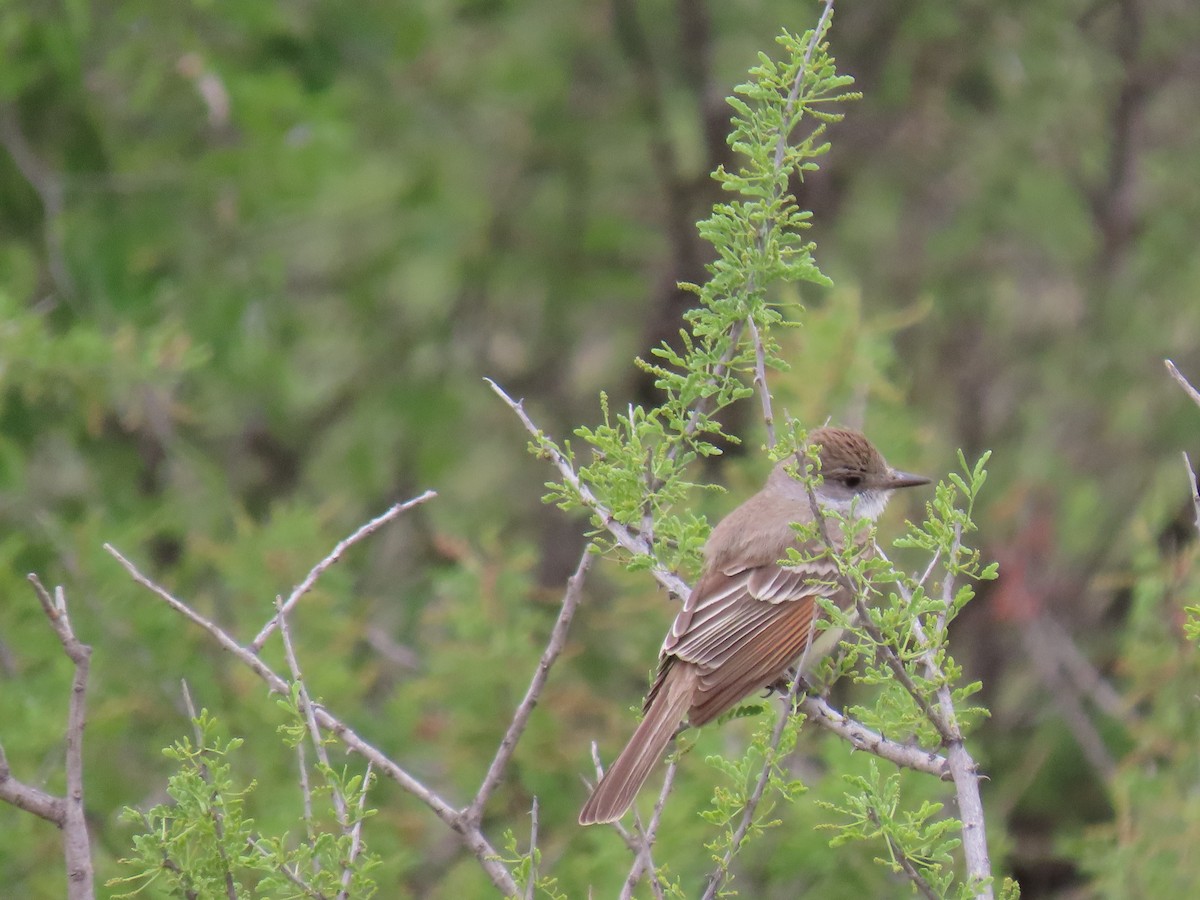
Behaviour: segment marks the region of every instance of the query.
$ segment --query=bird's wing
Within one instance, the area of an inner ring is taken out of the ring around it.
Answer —
[[[707,573],[690,596],[663,644],[663,656],[694,664],[701,673],[688,719],[694,726],[709,721],[751,693],[781,677],[809,643],[813,636],[817,596],[835,597],[841,591],[836,585],[836,565],[828,560],[813,560],[796,567],[772,565]]]

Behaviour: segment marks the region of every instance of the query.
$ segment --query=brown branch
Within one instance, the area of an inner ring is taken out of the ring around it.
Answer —
[[[278,863],[275,868],[286,878],[295,885],[307,896],[316,900],[327,900],[326,896],[314,888],[300,877],[298,866],[295,870],[289,869],[285,863]],[[251,839],[249,846],[255,850],[264,858],[275,861],[275,855],[260,844]]]
[[[501,861],[498,851],[490,844],[477,825],[466,821],[453,805],[359,735],[341,720],[319,705],[307,703],[305,711],[310,706],[318,724],[351,750],[360,754],[379,770],[428,806],[439,819],[457,835],[462,843],[476,858],[495,886],[509,896],[517,894],[518,888],[512,874]],[[261,660],[251,647],[244,647],[225,631],[143,574],[135,565],[109,544],[103,547],[125,568],[134,582],[143,586],[180,614],[209,633],[220,645],[264,681],[274,693],[289,696],[288,683]]]
[[[410,509],[438,496],[435,491],[429,490],[405,502],[396,504],[379,516],[366,523],[349,536],[338,543],[328,555],[318,563],[294,589],[277,613],[266,624],[250,644],[250,648],[257,654],[273,631],[278,627],[280,616],[287,614],[325,571],[338,562],[347,549],[365,538]]]

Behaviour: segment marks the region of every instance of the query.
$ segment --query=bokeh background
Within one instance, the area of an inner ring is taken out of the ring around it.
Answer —
[[[372,739],[453,797],[468,798],[525,686],[582,543],[583,525],[539,503],[548,467],[527,454],[524,431],[480,379],[496,378],[555,436],[597,419],[600,389],[619,407],[655,396],[631,360],[676,333],[690,298],[675,283],[703,280],[707,249],[693,228],[718,195],[707,173],[729,159],[725,98],[782,26],[800,32],[817,20],[816,4],[788,2],[236,2],[7,2],[0,13],[0,737],[16,776],[59,792],[69,668],[24,578],[30,570],[66,587],[78,634],[95,648],[86,753],[88,806],[100,879],[114,875],[131,836],[119,808],[160,801],[170,765],[159,749],[189,731],[178,682],[248,742],[239,764],[263,828],[297,827],[294,761],[273,732],[283,717],[255,680],[125,577],[100,545],[109,540],[245,640],[335,541],[392,502],[434,487],[440,496],[349,555],[306,600],[295,627],[314,690]],[[833,150],[796,192],[813,214],[817,261],[837,286],[801,292],[803,327],[784,338],[794,367],[773,382],[778,402],[801,421],[861,424],[895,464],[936,475],[993,450],[977,540],[1002,569],[955,625],[953,644],[993,715],[975,734],[997,870],[1020,878],[1027,897],[1188,897],[1200,882],[1200,708],[1196,649],[1182,635],[1183,605],[1198,602],[1195,531],[1180,450],[1200,460],[1200,412],[1164,374],[1164,356],[1200,383],[1200,8],[1187,0],[903,0],[838,6],[830,46],[864,95],[829,132]],[[541,798],[544,862],[570,896],[614,894],[629,860],[613,832],[574,826],[591,739],[611,754],[625,737],[672,606],[650,583],[609,563],[594,575],[572,638],[485,826],[525,834],[532,795]],[[741,864],[742,896],[892,897],[907,890],[871,860],[883,847],[827,849],[818,798],[837,799],[847,748],[820,734],[805,738],[795,764],[813,790]],[[418,802],[383,784],[367,839],[382,856],[381,897],[492,896],[484,875]],[[62,895],[60,834],[6,806],[0,809],[0,893],[30,898]],[[692,892],[707,864],[699,807],[718,775],[691,755],[657,851]],[[755,486],[765,469],[761,428],[750,403],[730,421],[745,440],[696,476],[731,488],[695,501],[712,521]],[[701,740],[737,753],[746,736],[736,723]],[[941,786],[915,783],[913,797],[947,798]]]

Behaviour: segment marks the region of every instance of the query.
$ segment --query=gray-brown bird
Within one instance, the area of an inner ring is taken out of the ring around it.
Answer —
[[[578,821],[584,825],[618,820],[627,810],[683,721],[696,728],[709,722],[751,694],[782,679],[810,645],[813,636],[818,597],[825,596],[844,609],[854,602],[845,589],[836,585],[837,570],[819,537],[801,546],[791,524],[813,522],[812,506],[806,485],[788,472],[788,464],[804,472],[805,459],[777,463],[762,490],[731,512],[714,529],[706,545],[704,571],[675,620],[663,643],[657,676],[645,700],[643,720],[584,805]],[[823,510],[875,521],[895,489],[928,484],[930,479],[892,469],[865,436],[854,430],[825,427],[808,436],[820,462],[821,483],[814,486],[816,501]],[[799,566],[780,566],[792,546],[809,561]],[[828,527],[829,540],[842,547],[842,528]]]

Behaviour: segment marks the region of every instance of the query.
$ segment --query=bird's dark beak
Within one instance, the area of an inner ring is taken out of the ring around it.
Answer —
[[[886,486],[889,489],[895,489],[925,485],[930,484],[932,479],[918,475],[891,469]]]

